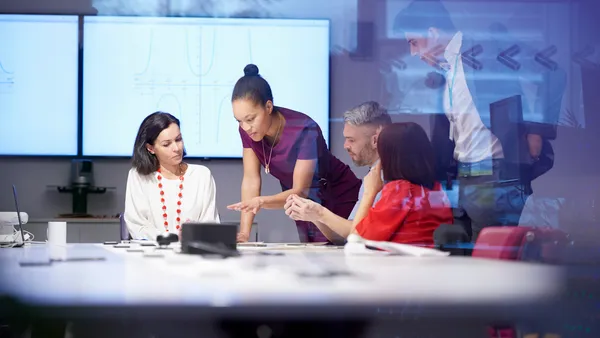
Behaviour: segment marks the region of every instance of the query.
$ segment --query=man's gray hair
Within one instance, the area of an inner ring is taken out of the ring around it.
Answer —
[[[379,103],[372,101],[368,101],[357,106],[349,110],[344,113],[344,122],[352,125],[357,126],[368,124],[377,125],[384,125],[391,124],[391,118],[386,109],[380,106]]]

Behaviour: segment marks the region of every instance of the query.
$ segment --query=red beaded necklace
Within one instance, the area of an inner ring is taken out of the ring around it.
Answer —
[[[168,217],[167,212],[167,208],[165,202],[165,194],[163,190],[162,177],[160,167],[157,172],[158,187],[160,191],[162,207],[164,222],[165,231],[168,232],[169,224],[167,218]],[[176,220],[177,222],[176,229],[179,230],[181,223],[181,214],[182,196],[184,176],[180,174],[179,178],[180,182],[179,189],[177,207],[177,216]]]

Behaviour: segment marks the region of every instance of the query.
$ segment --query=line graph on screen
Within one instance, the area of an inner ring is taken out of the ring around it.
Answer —
[[[238,128],[232,117],[230,124],[220,120],[232,116],[231,107],[228,103],[235,83],[239,77],[239,71],[246,63],[252,63],[252,35],[250,27],[244,34],[229,32],[226,27],[206,26],[198,27],[177,27],[179,34],[168,34],[174,31],[156,30],[150,28],[144,44],[146,53],[144,65],[133,72],[133,80],[134,88],[140,96],[155,103],[156,110],[169,112],[180,119],[187,144],[210,146],[218,144],[221,128]],[[232,68],[232,64],[242,66]]]
[[[2,71],[2,73],[6,74],[11,75],[14,73],[11,71],[6,70],[3,65],[1,61],[0,62],[0,71]]]
[[[0,94],[7,94],[11,93],[14,87],[15,80],[14,77],[14,71],[12,71],[6,68],[3,63],[1,59],[0,60]]]
[[[231,97],[235,84],[242,75],[245,66],[250,63],[257,64],[261,72],[275,88],[278,102],[305,111],[323,124],[327,121],[329,80],[329,21],[323,20],[235,19],[221,18],[90,17],[85,20],[84,50],[83,153],[87,156],[128,156],[131,152],[129,144],[135,137],[135,128],[144,117],[155,111],[169,112],[179,119],[188,157],[226,158],[240,158],[242,154],[241,141],[237,131],[238,125],[233,116]],[[116,128],[121,139],[116,138],[103,142],[97,142],[108,125],[107,114],[122,121]]]

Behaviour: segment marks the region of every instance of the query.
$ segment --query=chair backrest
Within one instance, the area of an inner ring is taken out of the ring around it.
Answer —
[[[464,228],[460,225],[454,224],[441,224],[433,233],[435,247],[442,251],[449,252],[453,256],[470,256],[472,252],[473,247],[468,234]]]
[[[124,213],[120,213],[119,217],[120,223],[120,234],[121,240],[130,240],[131,238],[129,231],[128,231],[124,217]]]
[[[530,261],[549,263],[559,263],[564,257],[565,249],[570,242],[567,234],[560,230],[552,228],[542,227],[499,226],[485,227],[479,234],[472,255],[474,257],[482,257],[494,259]],[[514,338],[518,336],[515,328],[511,326],[505,326],[493,325],[488,328],[488,333],[490,338],[502,337],[503,338]]]
[[[473,257],[481,257],[497,259],[531,261],[550,263],[558,263],[562,258],[565,249],[569,242],[568,234],[560,230],[552,228],[541,227],[501,226],[485,227],[479,235],[472,254]]]

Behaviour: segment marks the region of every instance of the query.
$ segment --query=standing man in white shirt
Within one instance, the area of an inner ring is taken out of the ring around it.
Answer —
[[[368,101],[349,110],[344,113],[344,148],[349,154],[355,165],[360,167],[365,166],[373,167],[379,160],[377,149],[377,139],[381,130],[387,125],[391,124],[391,118],[386,109],[382,107],[376,102]],[[285,206],[286,214],[295,220],[309,221],[314,223],[325,236],[333,243],[339,244],[344,242],[352,229],[352,221],[355,216],[365,188],[361,185],[358,200],[348,219],[340,217],[316,202],[294,195],[289,196]],[[380,199],[380,192],[376,197],[374,204]]]
[[[464,226],[473,243],[480,232],[485,226],[517,225],[526,199],[531,193],[531,181],[536,163],[543,156],[544,172],[552,167],[554,159],[544,156],[551,152],[551,147],[534,128],[527,128],[526,142],[529,152],[526,166],[529,170],[517,180],[506,179],[515,173],[505,160],[505,152],[500,141],[490,130],[490,104],[513,95],[522,95],[518,82],[485,75],[470,64],[463,62],[463,54],[477,45],[465,39],[462,32],[456,29],[445,7],[438,1],[423,1],[415,0],[396,16],[393,29],[404,34],[409,44],[411,54],[422,59],[443,74],[443,115],[436,116],[433,123],[432,142],[438,154],[438,164],[447,174],[447,180],[451,182],[457,176],[459,187],[458,204],[454,210],[456,221]]]

